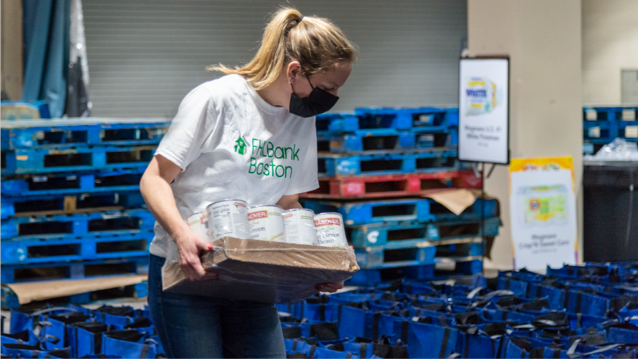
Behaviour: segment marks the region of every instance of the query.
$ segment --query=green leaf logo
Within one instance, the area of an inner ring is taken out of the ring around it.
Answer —
[[[235,152],[240,154],[243,155],[245,154],[246,143],[245,142],[240,136],[235,142],[236,144],[234,147]]]

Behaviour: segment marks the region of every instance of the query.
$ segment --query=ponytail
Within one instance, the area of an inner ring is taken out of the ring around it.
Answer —
[[[303,74],[309,76],[322,72],[327,72],[333,69],[341,61],[354,62],[356,59],[356,50],[340,29],[325,18],[302,16],[298,10],[291,8],[282,8],[274,14],[265,29],[261,45],[255,57],[243,67],[229,68],[221,64],[206,68],[213,71],[220,71],[227,74],[239,74],[257,90],[263,89],[273,83],[279,76],[282,68],[291,61],[299,61]]]

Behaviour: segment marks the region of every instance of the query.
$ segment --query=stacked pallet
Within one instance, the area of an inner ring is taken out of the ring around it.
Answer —
[[[148,273],[148,247],[153,237],[154,218],[146,208],[139,190],[139,181],[157,145],[168,128],[168,122],[161,120],[138,120],[63,119],[57,120],[26,120],[2,121],[2,220],[1,275],[3,284],[50,280],[96,278],[103,276]],[[4,307],[17,305],[10,291],[5,286],[2,298]],[[74,297],[76,301],[84,302],[93,297],[89,294]]]
[[[354,114],[330,114],[317,117],[317,130],[319,157],[320,188],[302,196],[302,205],[317,212],[338,212],[342,214],[349,243],[354,246],[361,271],[348,283],[354,285],[373,285],[383,280],[407,276],[416,279],[430,279],[439,275],[473,274],[482,270],[483,236],[496,236],[500,224],[496,200],[477,201],[458,216],[436,201],[425,196],[456,188],[481,188],[481,181],[473,171],[463,170],[457,158],[458,132],[458,109],[416,108],[412,109],[357,109]],[[446,264],[450,270],[443,273],[435,272],[435,264]],[[486,219],[482,225],[480,212],[484,210]]]
[[[583,107],[584,144],[583,151],[586,154],[594,154],[603,146],[611,142],[616,138],[621,138],[633,142],[638,141],[638,107]]]

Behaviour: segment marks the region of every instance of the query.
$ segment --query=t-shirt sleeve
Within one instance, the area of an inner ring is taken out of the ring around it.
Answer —
[[[200,155],[202,147],[217,121],[216,114],[212,105],[212,96],[209,90],[204,85],[200,85],[187,94],[180,105],[177,114],[171,123],[168,131],[160,143],[156,151],[155,155],[161,155],[169,160],[178,166],[183,170],[194,160]]]
[[[315,126],[313,120],[311,135],[306,139],[309,143],[304,159],[302,160],[301,169],[299,172],[299,176],[294,176],[284,195],[293,195],[312,191],[319,188],[318,175],[317,141]]]

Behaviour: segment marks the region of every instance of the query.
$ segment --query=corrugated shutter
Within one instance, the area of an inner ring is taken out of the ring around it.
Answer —
[[[83,0],[90,78],[90,94],[93,105],[93,116],[124,117],[172,117],[185,94],[198,84],[219,76],[204,69],[211,64],[240,65],[250,60],[258,47],[268,15],[284,2],[267,0],[224,1],[220,0]],[[298,0],[290,2],[304,14],[327,17],[337,24],[360,49],[360,57],[347,84],[340,92],[340,100],[334,110],[342,111],[364,106],[397,106],[448,105],[457,103],[458,65],[461,43],[467,32],[466,0],[406,0],[394,1],[366,0]]]

